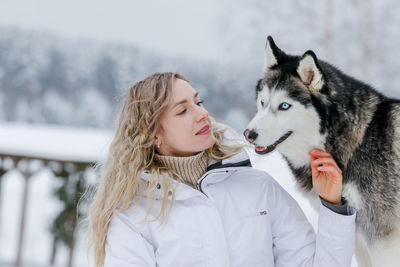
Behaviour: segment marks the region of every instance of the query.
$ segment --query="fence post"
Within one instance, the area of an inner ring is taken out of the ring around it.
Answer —
[[[29,183],[30,179],[29,179],[32,175],[32,174],[29,170],[29,163],[28,161],[25,167],[21,170],[20,171],[24,178],[24,185],[23,198],[20,221],[20,226],[18,244],[17,252],[17,256],[15,264],[15,267],[20,267],[22,262],[23,244],[24,240],[25,228],[25,224],[27,207],[27,203],[29,192]],[[21,162],[20,160],[18,163]]]
[[[0,219],[1,217],[2,211],[1,209],[2,203],[1,199],[2,201],[2,180],[3,176],[7,171],[4,166],[4,158],[0,157]],[[0,222],[0,233],[1,231],[1,220]]]

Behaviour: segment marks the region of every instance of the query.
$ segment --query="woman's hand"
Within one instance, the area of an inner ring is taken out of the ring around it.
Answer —
[[[318,193],[320,197],[329,202],[336,205],[342,205],[341,197],[342,193],[342,172],[336,163],[331,154],[317,149],[315,149],[308,152],[311,157],[312,179],[314,190]]]

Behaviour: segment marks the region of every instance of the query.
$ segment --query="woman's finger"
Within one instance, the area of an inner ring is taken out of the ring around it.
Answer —
[[[310,154],[311,160],[310,158],[312,173],[312,177],[315,177],[318,173],[317,166],[315,166],[311,163],[317,159],[317,158],[311,155]]]
[[[314,150],[309,151],[309,155],[316,159],[313,161],[318,160],[320,160],[323,161],[317,164],[326,164],[335,166],[340,174],[342,174],[342,171],[335,161],[330,153],[318,149],[314,149]]]
[[[333,156],[329,153],[325,151],[317,149],[312,149],[314,150],[310,150],[309,153],[311,155],[315,157],[331,157]]]
[[[340,173],[342,173],[341,169],[339,167],[336,162],[333,158],[318,158],[320,159],[316,159],[311,162],[312,165],[316,165],[317,166],[322,165],[326,165],[335,167],[338,171]]]
[[[342,177],[341,175],[335,167],[331,166],[321,166],[317,167],[317,169],[319,172],[325,172],[329,174],[336,180],[341,178]]]

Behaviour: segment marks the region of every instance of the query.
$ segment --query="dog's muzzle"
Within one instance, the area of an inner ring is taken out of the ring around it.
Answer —
[[[292,131],[288,131],[288,132],[278,139],[274,144],[267,146],[256,146],[255,148],[255,152],[258,154],[266,154],[272,152],[278,145],[284,141],[293,133]]]

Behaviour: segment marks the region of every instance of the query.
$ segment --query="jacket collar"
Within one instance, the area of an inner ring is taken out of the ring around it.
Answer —
[[[244,149],[242,151],[235,155],[229,158],[223,160],[219,162],[214,160],[209,160],[207,171],[199,180],[199,187],[200,184],[208,174],[218,171],[218,169],[234,167],[240,167],[251,166],[250,162],[249,157]],[[155,199],[162,199],[164,194],[164,190],[162,180],[165,179],[170,179],[171,189],[176,187],[175,200],[180,200],[187,199],[193,197],[199,196],[204,197],[204,194],[183,183],[179,183],[174,179],[162,175],[160,178],[161,182],[157,184],[155,194]],[[141,178],[149,183],[151,179],[151,175],[149,171],[143,171],[141,174]],[[172,195],[172,191],[170,191],[168,198],[171,199]],[[151,194],[146,194],[147,198],[151,196]],[[221,181],[227,177],[230,175],[226,175]]]
[[[251,166],[250,160],[248,155],[245,150],[244,148],[242,151],[235,155],[229,158],[225,159],[221,161],[209,160],[207,171],[213,170],[214,169],[232,167],[236,167]]]
[[[162,184],[163,179],[169,179],[170,185],[170,189],[168,197],[168,199],[172,199],[172,191],[175,187],[176,188],[175,195],[175,200],[181,200],[197,196],[203,196],[203,195],[200,191],[196,190],[189,186],[183,183],[178,183],[175,179],[161,175],[160,177],[160,181],[157,185],[155,189],[155,193],[154,196],[156,200],[158,200],[163,199],[164,195],[164,189],[163,182]],[[141,179],[146,180],[144,181],[150,182],[151,180],[151,173],[148,171],[143,171],[141,174]],[[149,197],[153,197],[153,195],[149,193],[148,193],[143,196]]]

